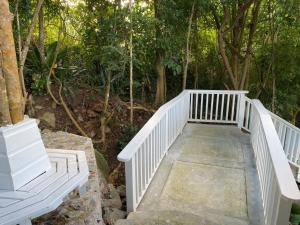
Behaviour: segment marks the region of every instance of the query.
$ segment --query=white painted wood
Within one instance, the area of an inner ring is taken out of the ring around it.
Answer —
[[[277,225],[288,224],[288,223],[292,202],[300,200],[300,194],[287,159],[281,144],[272,120],[268,112],[258,100],[252,100],[253,111],[252,114],[252,125],[250,129],[251,133],[251,140],[256,158],[256,160],[262,194],[265,218],[266,225]],[[276,201],[273,202],[274,197]]]
[[[238,127],[241,128],[243,127],[245,116],[245,103],[246,105],[245,95],[241,94],[239,95],[238,110],[237,116],[238,118]]]
[[[88,178],[89,172],[84,152],[78,151],[61,150],[53,149],[47,149],[51,163],[53,169],[50,170],[41,176],[33,180],[19,189],[15,191],[0,190],[0,224],[3,225],[30,224],[30,219],[35,218],[43,214],[50,212],[59,206],[70,192],[76,189],[83,190],[85,184]]]
[[[51,168],[50,162],[41,138],[40,132],[37,126],[36,120],[32,119],[25,119],[25,120],[14,125],[5,126],[0,128],[0,189],[9,190],[16,190],[48,170]]]
[[[32,224],[30,219],[26,219],[26,220],[21,221],[16,224],[20,225],[32,225]]]

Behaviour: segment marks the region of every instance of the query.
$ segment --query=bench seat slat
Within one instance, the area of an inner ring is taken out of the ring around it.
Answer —
[[[64,198],[73,190],[87,182],[89,173],[88,167],[86,162],[85,153],[80,151],[75,151],[51,149],[47,149],[48,154],[53,168],[16,191],[0,191],[0,224],[12,224],[23,219],[34,218],[43,214],[51,211],[58,207],[62,203]]]

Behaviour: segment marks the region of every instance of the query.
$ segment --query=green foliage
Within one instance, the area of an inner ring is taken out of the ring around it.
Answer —
[[[192,24],[190,61],[188,70],[187,89],[196,86],[203,89],[225,89],[230,82],[219,53],[217,42],[216,25],[212,11],[214,10],[220,19],[224,18],[224,4],[233,10],[234,2],[195,0],[184,1],[180,0],[165,1],[161,0],[149,1],[138,0],[134,1],[132,12],[132,25],[130,21],[130,12],[128,2],[124,1],[96,0],[71,0],[64,2],[45,0],[44,6],[44,16],[46,36],[46,65],[41,65],[39,53],[37,48],[38,28],[34,32],[34,36],[25,67],[25,74],[26,86],[34,94],[45,94],[46,77],[53,60],[61,18],[64,18],[65,28],[63,32],[63,42],[58,55],[56,74],[63,82],[67,89],[78,82],[86,83],[102,91],[107,81],[107,75],[111,74],[111,92],[125,100],[129,99],[129,37],[131,24],[133,31],[133,54],[134,100],[141,100],[142,92],[151,102],[155,95],[157,78],[155,64],[158,52],[162,53],[166,73],[167,89],[167,97],[171,98],[181,92],[181,86],[188,25],[193,3],[195,3],[195,10]],[[250,91],[250,96],[254,97],[261,91],[259,98],[271,108],[272,99],[275,99],[275,111],[285,118],[291,121],[293,115],[300,107],[299,99],[300,43],[300,13],[299,8],[300,0],[263,0],[261,7],[250,60],[250,76],[246,86]],[[36,2],[32,0],[19,1],[19,9],[22,41],[26,37]],[[242,56],[246,49],[245,44],[250,31],[246,28],[242,44]],[[245,26],[250,27],[251,6],[248,11]],[[11,1],[11,12],[15,11],[16,1]],[[276,76],[275,96],[273,96],[273,80]],[[274,62],[270,71],[269,67],[272,60],[272,51],[274,51]],[[271,40],[272,31],[275,33],[274,47]],[[14,31],[17,38],[16,25],[14,19]],[[197,71],[199,79],[195,85]],[[227,53],[230,58],[230,52],[227,48]],[[224,37],[227,42],[231,39]],[[246,1],[242,0],[240,4]]]
[[[119,149],[120,153],[123,149],[135,135],[139,130],[137,126],[134,125],[132,126],[127,127],[125,131],[118,137],[117,148]]]

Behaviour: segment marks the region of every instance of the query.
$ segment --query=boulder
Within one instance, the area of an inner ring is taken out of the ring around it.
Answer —
[[[122,208],[122,202],[120,196],[118,192],[114,187],[112,184],[108,184],[108,198],[102,200],[102,205],[105,209],[106,207],[120,209]]]
[[[44,122],[52,128],[55,128],[56,124],[56,118],[54,113],[49,112],[45,112],[39,119]]]
[[[106,224],[109,225],[115,225],[118,220],[123,219],[125,218],[127,213],[126,212],[119,209],[114,208],[110,208],[106,207],[104,209],[104,214],[103,218]]]
[[[116,188],[116,189],[120,196],[121,197],[126,197],[126,186],[125,185],[121,185]]]

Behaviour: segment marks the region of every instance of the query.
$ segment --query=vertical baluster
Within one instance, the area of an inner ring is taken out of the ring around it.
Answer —
[[[249,119],[250,114],[249,116],[250,108],[250,103],[251,102],[247,101],[247,105],[246,118],[245,123],[246,125],[245,126],[248,130],[249,128],[249,121],[250,117]]]
[[[148,184],[149,178],[149,155],[148,142],[149,136],[148,136],[145,141],[145,175],[146,185]]]
[[[222,94],[222,98],[221,109],[220,119],[223,120],[224,120],[223,112],[224,110],[224,102],[225,94]]]
[[[294,135],[292,149],[291,155],[291,159],[295,164],[296,160],[296,156],[295,158],[296,154],[295,156],[297,145],[297,141],[299,133],[298,135],[296,131],[295,130]]]
[[[226,116],[225,119],[227,123],[229,120],[228,113],[229,115],[229,108],[230,98],[230,94],[227,94],[227,99],[226,112]]]
[[[291,148],[290,150],[291,143],[292,139],[291,141],[292,135],[292,130],[289,128],[287,128],[286,137],[286,144],[285,142],[286,150],[286,155],[289,160],[291,159]]]
[[[142,163],[141,165],[142,161],[141,152],[141,148],[139,148],[138,153],[138,176],[139,174],[138,179],[138,199],[139,201],[142,191],[142,172],[141,174],[142,170]]]
[[[159,162],[162,158],[162,154],[163,156],[162,151],[162,138],[163,138],[161,134],[162,134],[161,129],[161,123],[160,121],[158,125],[159,127],[159,134],[158,132],[159,138],[159,153],[160,157],[159,158]]]
[[[149,139],[150,140],[149,143],[150,161],[150,177],[152,177],[153,171],[153,129],[150,134]]]
[[[231,115],[231,120],[232,122],[235,121],[235,107],[236,103],[235,100],[236,96],[237,95],[233,94],[232,106]]]
[[[218,120],[219,108],[219,94],[217,94],[217,98],[216,107],[216,111],[215,114],[216,112],[215,116],[215,120]]]
[[[156,169],[158,167],[159,157],[159,137],[158,132],[158,128],[157,124],[155,128],[156,140],[156,150],[155,148],[156,154]]]
[[[285,144],[286,138],[286,133],[287,129],[286,125],[282,123],[283,124],[282,139],[281,138],[282,147],[283,147],[285,152],[286,152],[286,148]]]
[[[148,140],[147,151],[148,155],[147,153],[148,157],[147,159],[148,163],[148,182],[149,182],[152,176],[151,175],[151,141],[150,137],[151,133],[150,134],[147,140]]]
[[[279,123],[278,134],[280,140],[282,144],[284,142],[282,142],[283,128],[283,124],[281,123]]]
[[[199,119],[198,118],[198,94],[199,96],[198,92],[196,95],[196,99],[195,110],[195,120]]]
[[[300,135],[298,135],[298,143],[296,149],[297,147],[296,154],[296,159],[295,162],[298,163],[296,164],[300,166],[299,158],[300,152]]]
[[[201,93],[201,98],[200,111],[200,121],[203,120],[203,116],[202,118],[203,114],[202,116],[203,112],[202,114],[203,110],[203,93]]]
[[[171,131],[172,124],[172,120],[170,119],[172,119],[171,115],[171,111],[169,109],[168,114],[168,141],[169,139],[168,146],[172,145],[171,144],[171,139],[172,129]]]
[[[209,94],[205,94],[206,96],[206,102],[205,115],[205,121],[207,121],[207,118],[208,114],[207,116],[208,112],[208,106]]]
[[[145,149],[145,143],[143,143],[141,147],[142,159],[141,169],[142,171],[141,176],[142,174],[142,193],[145,189],[146,185],[146,168],[145,170],[146,165],[144,164],[146,164]]]
[[[193,113],[193,94],[191,91],[190,96],[190,114],[189,119],[193,119],[192,115]]]
[[[156,166],[156,156],[157,158],[156,151],[156,146],[157,148],[156,143],[156,127],[154,127],[153,130],[153,158],[154,156],[153,160],[154,170],[155,172]]]
[[[164,132],[165,136],[165,150],[167,153],[168,149],[168,113],[167,111],[165,118],[165,130]]]
[[[214,94],[211,94],[211,103],[210,116],[210,121],[212,121],[213,115],[214,101]]]

